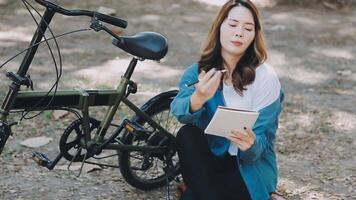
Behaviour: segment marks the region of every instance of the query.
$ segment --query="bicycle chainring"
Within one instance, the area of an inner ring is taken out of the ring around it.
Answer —
[[[82,118],[74,121],[66,128],[60,139],[59,146],[60,151],[63,155],[63,157],[67,159],[69,161],[77,162],[81,162],[85,159],[89,159],[92,155],[91,153],[87,151],[83,145],[84,136],[84,132],[82,126],[83,120]],[[90,118],[89,121],[90,133],[91,133],[99,127],[100,123],[101,122],[93,118]],[[86,158],[85,154],[87,154]]]

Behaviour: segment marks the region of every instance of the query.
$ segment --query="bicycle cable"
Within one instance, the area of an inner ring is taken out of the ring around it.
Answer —
[[[40,99],[37,103],[27,110],[24,111],[21,116],[20,121],[22,121],[22,119],[32,119],[38,116],[44,112],[48,107],[53,100],[58,88],[58,83],[60,78],[62,74],[62,60],[60,51],[58,43],[55,37],[54,40],[57,49],[59,61],[59,70],[58,72],[58,67],[56,59],[54,56],[52,49],[48,42],[44,32],[43,31],[43,36],[52,58],[54,65],[56,73],[56,80],[50,89],[45,95],[45,96]],[[52,30],[48,23],[44,20],[43,19],[43,17],[31,4],[26,1],[28,0],[22,0],[22,2],[37,25],[39,31],[42,31],[40,27],[38,22],[34,16],[32,12],[28,6],[29,6],[37,13],[46,25],[53,38],[54,36],[53,32]],[[54,88],[54,90],[53,95],[45,107],[40,111],[32,116],[28,117],[26,117],[32,110],[33,112],[35,108],[42,103],[44,99],[48,98],[50,91],[51,93]]]
[[[43,20],[45,24],[46,24],[51,35],[55,43],[57,49],[59,61],[59,73],[58,70],[58,66],[55,58],[52,51],[51,47],[48,42],[49,40],[44,34],[44,41],[43,41],[39,43],[46,42],[48,48],[55,66],[56,74],[56,80],[52,86],[46,94],[34,105],[30,108],[24,111],[21,116],[20,121],[22,121],[22,119],[32,119],[38,116],[44,112],[49,106],[52,102],[56,94],[58,88],[58,84],[60,79],[62,75],[62,58],[59,46],[55,36],[51,28],[48,23],[44,20]],[[52,91],[54,88],[53,94],[51,98],[45,107],[36,114],[32,116],[28,117],[26,117],[30,112],[35,111],[35,108],[43,102],[49,95]],[[22,0],[26,8],[30,14],[32,18],[36,23],[39,30],[40,30],[39,25],[28,6],[29,6],[39,15],[42,20],[44,18],[43,17],[31,4],[26,1],[28,0]],[[69,34],[73,32],[77,32],[81,31],[92,30],[87,28],[69,32],[61,35],[61,36]],[[36,45],[32,45],[32,47]]]
[[[81,119],[82,117],[78,111],[74,109],[67,107],[54,107],[53,110],[62,110],[70,112],[74,114],[77,118],[77,119]],[[21,113],[24,111],[22,110],[12,110],[14,111],[10,111],[10,113]]]
[[[0,65],[0,69],[6,65],[8,63],[14,59],[28,50],[33,48],[35,46],[43,43],[46,42],[45,40],[38,42],[25,49],[24,49],[15,55],[8,59],[2,64]],[[82,32],[92,30],[89,28],[82,28],[84,29],[79,29],[67,32],[57,35],[56,35],[53,37],[47,38],[47,42],[48,41],[55,39],[53,38],[58,38],[71,34],[79,32]]]
[[[14,59],[28,50],[33,48],[34,46],[39,45],[45,42],[46,42],[46,40],[44,40],[39,42],[38,42],[25,49],[24,49],[15,55],[6,60],[4,63],[0,65],[0,69],[6,65],[8,63]],[[53,37],[47,38],[47,42],[48,41],[68,35],[80,32],[88,31],[92,29],[89,28],[82,28],[84,29],[79,29],[67,32],[57,35],[56,35]],[[74,113],[78,119],[81,118],[80,114],[78,114],[78,112],[73,109],[64,107],[58,109],[61,110],[65,110]],[[23,111],[10,111],[10,113],[21,113],[25,111]]]

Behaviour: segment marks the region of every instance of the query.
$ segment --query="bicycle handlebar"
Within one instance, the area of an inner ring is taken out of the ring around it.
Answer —
[[[69,16],[87,16],[92,17],[94,16],[98,18],[98,20],[123,28],[126,28],[127,26],[127,21],[114,17],[97,12],[93,11],[85,10],[69,10],[62,7],[52,2],[45,0],[34,0],[38,3],[43,6],[61,14]]]

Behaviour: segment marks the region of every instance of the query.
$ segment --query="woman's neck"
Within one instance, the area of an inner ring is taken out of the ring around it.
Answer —
[[[239,61],[242,56],[243,55],[235,56],[237,55],[232,55],[226,52],[222,51],[221,54],[224,61],[224,68],[228,70],[228,76],[225,78],[224,78],[227,83],[231,84],[231,77],[232,73],[236,67],[236,65]]]

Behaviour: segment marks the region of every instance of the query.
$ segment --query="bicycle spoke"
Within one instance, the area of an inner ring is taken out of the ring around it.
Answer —
[[[159,170],[157,166],[155,169],[156,174],[159,174]],[[156,159],[155,165],[158,166],[157,162],[158,162]]]
[[[145,155],[139,155],[141,154],[131,152],[126,156],[129,156],[127,163],[125,156],[123,164],[125,167],[122,173],[128,182],[135,187],[142,189],[154,188],[162,186],[167,183],[167,174],[174,175],[178,174],[179,164],[179,160],[177,154],[176,154],[170,158],[173,163],[173,171],[165,171],[166,161],[160,153],[152,153]],[[140,118],[139,122],[149,133],[149,137],[147,137],[139,139],[134,137],[130,139],[133,146],[145,146],[150,145],[157,146],[170,145],[172,141],[159,132],[160,131],[149,124],[144,119]],[[151,119],[161,126],[163,128],[173,135],[176,135],[176,130],[180,127],[180,123],[176,119],[170,111],[169,106],[165,105],[165,106],[149,112]],[[172,180],[171,176],[168,180]]]
[[[158,124],[161,124],[162,117],[162,113],[164,112],[160,113],[160,116],[158,120],[157,121]]]
[[[169,130],[170,120],[170,111],[166,112],[169,113],[167,115],[166,128],[168,130]]]
[[[130,157],[138,160],[143,160],[143,158],[141,158],[134,156],[130,155]]]
[[[82,135],[82,132],[79,126],[76,126],[74,129],[76,134],[79,136],[80,135]]]
[[[77,141],[75,140],[66,144],[66,149],[67,151],[73,147],[77,144]]]
[[[176,132],[178,128],[181,128],[179,126],[180,124],[177,120],[174,127],[174,131],[172,132],[175,136],[176,134]]]

